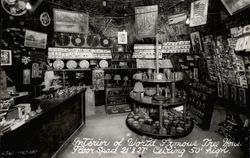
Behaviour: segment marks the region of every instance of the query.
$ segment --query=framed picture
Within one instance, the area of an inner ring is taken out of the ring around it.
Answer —
[[[218,83],[217,85],[217,89],[218,97],[221,98],[223,97],[223,87],[222,83]]]
[[[43,33],[30,30],[26,29],[25,36],[24,46],[28,47],[39,48],[46,49],[47,41],[47,34]]]
[[[237,90],[236,86],[231,86],[231,99],[236,105],[237,101]]]
[[[53,10],[54,22],[54,31],[57,32],[77,33],[82,33],[86,34],[88,33],[89,25],[89,14],[72,11],[70,11],[59,9],[55,9]]]
[[[202,45],[200,36],[199,32],[193,32],[189,34],[191,35],[190,36],[193,50],[196,51],[202,51],[203,49],[202,50]]]
[[[30,84],[31,73],[30,69],[24,69],[23,72],[23,84],[25,85]]]
[[[127,32],[123,31],[124,32],[118,32],[118,44],[127,44]]]
[[[225,99],[229,99],[229,88],[228,84],[224,84],[224,88],[223,89],[224,95],[223,95]]]
[[[11,50],[1,50],[1,66],[8,66],[12,65],[12,54]]]
[[[227,10],[230,14],[231,15],[235,14],[236,13],[249,7],[250,7],[250,1],[248,0],[221,0],[221,1]]]
[[[246,92],[244,88],[239,88],[239,105],[242,107],[246,107],[247,106],[246,99]]]
[[[208,4],[208,0],[197,0],[191,3],[190,23],[190,27],[198,26],[203,25],[207,23]]]

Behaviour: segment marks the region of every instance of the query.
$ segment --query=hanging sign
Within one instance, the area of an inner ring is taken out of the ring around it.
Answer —
[[[87,34],[88,33],[89,25],[89,16],[88,12],[87,14],[74,11],[71,11],[59,9],[55,9],[53,10],[54,22],[54,31],[57,32],[77,33],[83,33]]]
[[[198,0],[196,1],[191,3],[191,7],[190,22],[190,27],[198,26],[206,24],[207,20],[208,6],[208,0]]]
[[[168,16],[168,21],[169,25],[175,24],[183,22],[185,22],[187,18],[187,14],[186,13],[182,13],[180,14],[179,14]]]
[[[139,37],[155,37],[156,35],[156,26],[158,14],[158,5],[154,5],[152,6],[148,6],[136,7],[135,10],[135,18],[137,30],[137,33]]]
[[[118,44],[127,44],[127,32],[123,31],[124,32],[118,32]]]

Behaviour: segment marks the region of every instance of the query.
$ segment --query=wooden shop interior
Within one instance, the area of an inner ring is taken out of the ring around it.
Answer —
[[[76,137],[97,138],[112,140],[129,135],[135,138],[155,138],[159,141],[165,139],[170,139],[174,141],[193,141],[207,138],[216,140],[220,142],[227,138],[233,142],[240,142],[240,146],[220,157],[249,157],[250,74],[250,0],[244,0],[68,0],[1,0],[1,58],[0,145],[1,157],[15,157],[20,158],[39,157],[43,158],[54,157],[99,157],[95,154],[82,155],[78,154],[72,155],[72,142]],[[177,154],[163,155],[152,155],[148,152],[142,155],[137,153],[128,155],[106,155],[102,157],[177,157]],[[211,157],[211,155],[197,154],[195,157]],[[189,152],[182,157],[193,157]]]

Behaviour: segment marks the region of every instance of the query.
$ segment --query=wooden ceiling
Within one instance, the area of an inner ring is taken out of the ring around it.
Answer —
[[[35,6],[33,11],[38,8],[41,2],[45,2],[50,4],[55,7],[60,8],[62,8],[70,10],[74,10],[78,11],[89,12],[90,16],[112,16],[114,17],[129,16],[134,14],[134,8],[138,6],[155,5],[159,5],[159,11],[163,12],[165,11],[172,6],[175,6],[179,4],[183,3],[185,8],[186,8],[186,4],[188,0],[31,0],[31,3]]]

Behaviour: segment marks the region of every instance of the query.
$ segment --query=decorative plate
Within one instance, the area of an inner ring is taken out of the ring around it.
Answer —
[[[84,45],[85,41],[84,36],[79,34],[74,34],[73,36],[72,34],[72,39],[71,40],[73,45],[76,46],[80,46]]]
[[[77,66],[77,62],[73,60],[69,60],[66,64],[66,67],[69,69],[75,69]]]
[[[1,4],[4,10],[8,13],[13,16],[19,16],[23,15],[27,12],[26,3],[24,0],[1,0]]]
[[[108,62],[105,60],[101,60],[99,63],[100,67],[103,68],[107,68],[108,66]]]
[[[110,47],[111,43],[110,39],[104,37],[103,39],[102,37],[100,42],[103,47]]]
[[[87,38],[87,44],[91,47],[95,47],[99,45],[99,39],[97,35],[89,35]]]
[[[70,38],[68,34],[59,33],[61,34],[57,34],[55,38],[56,43],[61,46],[65,46],[69,44],[70,42]]]
[[[63,61],[58,59],[59,60],[55,60],[53,63],[53,67],[56,69],[63,69],[65,64],[64,63]]]
[[[84,69],[89,68],[89,64],[90,65],[88,61],[86,60],[81,60],[79,63],[80,68]]]

